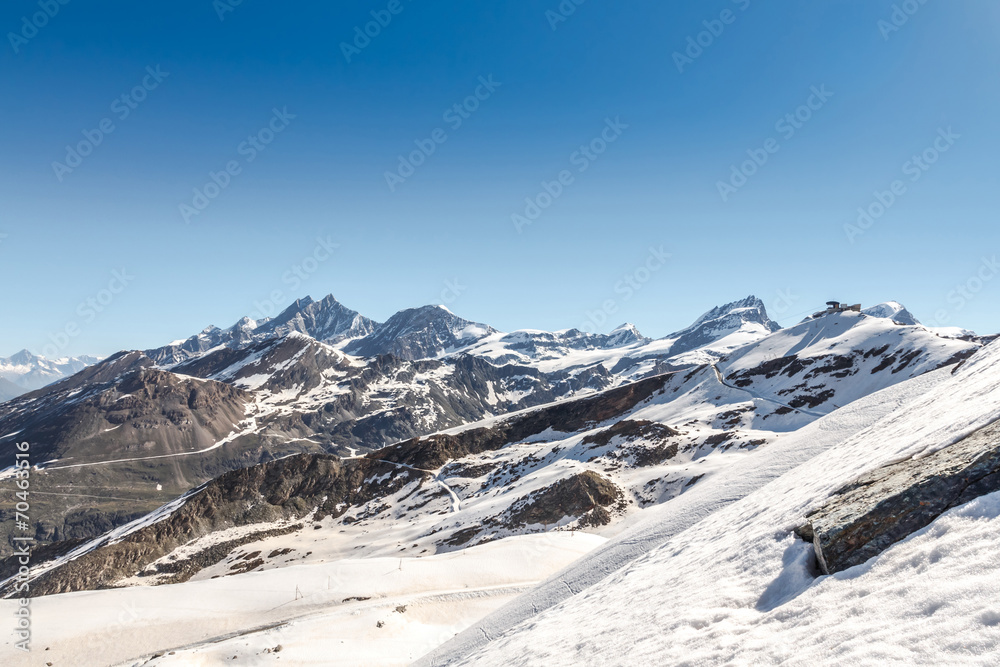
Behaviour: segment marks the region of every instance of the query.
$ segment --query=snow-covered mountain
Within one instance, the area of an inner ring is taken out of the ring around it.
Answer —
[[[819,572],[812,544],[800,540],[794,530],[814,508],[835,502],[860,477],[876,475],[901,461],[917,467],[934,453],[965,445],[990,429],[1000,408],[1000,345],[992,343],[961,366],[923,375],[878,392],[788,435],[686,494],[649,512],[648,520],[623,532],[533,590],[484,619],[418,663],[422,666],[535,664],[574,665],[583,660],[597,664],[995,664],[1000,656],[1000,637],[991,582],[998,576],[995,543],[1000,524],[1000,482],[985,480],[957,506],[908,529],[901,541],[882,543],[874,556],[834,577]],[[979,445],[982,459],[997,463],[995,429]],[[905,477],[894,480],[903,497],[920,497],[916,488],[907,492]],[[860,541],[870,529],[853,535]],[[887,521],[905,522],[903,514]]]
[[[769,442],[773,434],[795,429],[867,394],[942,365],[956,363],[979,347],[976,341],[941,337],[920,326],[901,326],[888,319],[851,312],[827,316],[779,331],[754,296],[715,308],[679,333],[652,341],[627,324],[608,334],[529,331],[506,333],[461,318],[438,306],[405,310],[378,326],[328,297],[321,301],[299,300],[274,319],[261,323],[245,320],[227,330],[211,329],[185,341],[153,351],[120,353],[44,390],[15,399],[0,409],[0,433],[19,433],[31,440],[36,458],[51,462],[49,475],[71,477],[75,465],[102,466],[115,485],[146,483],[154,469],[159,489],[139,493],[149,505],[231,469],[301,452],[345,454],[374,451],[389,444],[559,401],[579,398],[659,376],[669,377],[673,396],[661,422],[673,429],[686,423],[686,451],[696,458],[721,446],[737,450]],[[105,522],[125,519],[100,507],[80,513],[67,501],[38,501],[39,540],[91,537]],[[655,495],[660,498],[689,478],[674,474],[660,476]],[[139,478],[115,461],[144,463]]]
[[[7,358],[0,358],[0,395],[0,401],[43,387],[78,372],[88,366],[98,362],[99,358],[87,355],[52,359],[34,355],[25,349]]]
[[[825,414],[865,396],[903,379],[917,376],[943,366],[956,364],[973,352],[977,346],[939,336],[933,331],[918,325],[902,325],[889,319],[852,312],[841,312],[810,319],[735,351],[718,366],[727,383],[753,393],[761,392],[796,409]]]
[[[840,463],[875,471],[906,444],[884,448],[889,427],[854,445],[852,439],[910,402],[934,396],[904,415],[923,413],[968,434],[993,408],[968,393],[991,392],[996,344],[944,334],[898,317],[905,309],[889,305],[871,311],[826,313],[781,330],[754,296],[712,309],[691,326],[656,341],[627,325],[600,335],[575,330],[500,332],[437,307],[401,311],[382,326],[365,319],[331,299],[299,301],[273,320],[211,331],[161,353],[123,352],[53,385],[0,406],[0,443],[31,440],[35,483],[62,490],[33,500],[37,550],[30,577],[33,595],[123,587],[155,609],[175,604],[180,589],[228,596],[228,584],[217,581],[256,576],[261,591],[293,581],[299,590],[285,602],[266,592],[249,601],[252,612],[226,611],[232,621],[224,630],[198,607],[199,624],[217,634],[191,637],[170,622],[118,650],[121,660],[149,660],[151,665],[329,655],[328,623],[355,628],[343,641],[356,652],[386,627],[412,661],[505,602],[510,607],[429,658],[426,665],[476,660],[488,664],[542,660],[531,653],[539,638],[489,643],[520,620],[550,618],[544,611],[667,544],[684,570],[684,542],[669,542],[701,520],[712,526],[698,533],[716,537],[740,520],[726,514],[768,483],[797,480],[811,459],[845,446],[852,454],[829,465],[840,472],[828,479],[824,467],[807,474],[808,503],[846,474]],[[797,554],[792,560],[776,558],[771,543],[753,542],[770,560],[761,567],[792,569],[758,595],[766,612],[806,581],[798,564],[806,547],[774,540],[776,525],[798,532],[805,520],[752,504],[742,511],[769,517],[758,523],[763,537]],[[385,589],[375,570],[424,572]],[[476,603],[432,606],[459,590]],[[105,489],[130,489],[128,502],[108,498]],[[14,561],[0,561],[0,580],[18,570]],[[922,426],[906,426],[917,440],[931,442]],[[534,582],[569,567],[533,594]],[[72,648],[52,634],[56,657]],[[102,499],[82,508],[75,494]]]
[[[764,303],[753,295],[743,300],[714,308],[703,315],[691,326],[666,338],[671,341],[670,355],[675,356],[729,339],[734,346],[751,341],[755,338],[778,331],[781,327],[769,318]]]
[[[517,331],[507,334],[497,333],[457,352],[483,357],[494,363],[514,363],[529,364],[545,370],[579,368],[601,364],[613,373],[632,379],[678,367],[718,360],[732,350],[757,340],[781,328],[768,318],[763,303],[755,297],[750,297],[714,308],[685,329],[656,340],[643,336],[633,324],[623,324],[608,334],[592,334],[573,329],[557,332],[530,330]]]
[[[616,348],[645,343],[650,340],[642,335],[636,326],[630,323],[625,323],[612,330],[608,335],[605,347],[610,348]]]
[[[51,548],[32,568],[34,594],[100,589],[101,608],[116,609],[113,600],[134,600],[156,616],[135,621],[142,638],[116,649],[116,660],[148,660],[150,665],[217,664],[235,659],[287,663],[352,652],[390,637],[407,662],[440,645],[422,664],[486,664],[673,663],[696,656],[707,664],[731,663],[734,649],[767,664],[781,661],[785,645],[800,653],[819,629],[841,628],[851,614],[905,635],[899,646],[917,646],[923,597],[941,586],[915,586],[885,618],[885,599],[861,607],[850,581],[860,575],[866,590],[899,581],[867,567],[845,579],[820,577],[809,567],[812,546],[795,536],[804,516],[857,474],[946,447],[991,424],[999,405],[997,346],[940,337],[927,329],[860,313],[836,313],[769,334],[720,359],[418,437],[355,458],[304,453],[229,472],[96,539]],[[339,374],[360,361],[300,334],[251,353],[257,364],[276,352],[287,362],[325,349]],[[992,601],[988,587],[969,585],[950,631],[979,638]],[[935,553],[949,546],[919,536],[916,549],[903,542],[877,557],[902,566],[917,559],[944,576]],[[971,521],[940,519],[977,543],[975,567],[984,568],[993,550],[989,527],[975,528],[988,513],[962,508]],[[36,599],[33,612],[49,620],[78,612],[71,595]],[[94,626],[87,635],[45,635],[59,657],[81,642],[103,642],[109,630]],[[709,613],[729,619],[724,630],[737,645],[691,629]],[[181,604],[207,632],[195,638],[161,611]],[[812,652],[851,656],[851,646],[823,641]],[[146,366],[143,395],[167,380]],[[450,368],[447,358],[414,362]],[[223,451],[240,441],[231,437],[214,451]],[[253,413],[256,434],[267,417]],[[226,627],[213,621],[225,607]],[[225,381],[205,380],[203,392]]]
[[[300,299],[275,318],[258,322],[245,318],[227,330],[210,327],[196,336],[153,350],[123,352],[47,388],[18,398],[0,409],[0,434],[18,433],[32,441],[35,459],[50,464],[48,475],[66,478],[67,488],[81,482],[72,472],[79,466],[97,466],[107,486],[136,485],[135,499],[124,513],[113,501],[81,509],[67,496],[52,496],[35,502],[39,541],[54,541],[90,537],[226,471],[294,453],[371,451],[390,443],[556,401],[581,396],[692,365],[693,361],[670,358],[671,341],[652,341],[627,324],[608,334],[526,331],[504,334],[435,306],[403,311],[381,326],[338,303],[332,296],[319,301]],[[722,358],[735,336],[750,340],[764,332],[726,330],[721,342],[706,336],[707,345],[690,353],[711,360]],[[146,472],[130,471],[130,463],[141,461]],[[14,453],[0,450],[5,461]]]
[[[350,354],[363,357],[374,357],[379,355],[390,354],[398,358],[408,360],[434,358],[470,345],[496,332],[492,327],[469,321],[457,316],[443,306],[425,306],[420,308],[409,309],[398,312],[383,324],[376,326],[374,332],[367,336],[350,342],[343,348]]]
[[[189,338],[145,353],[157,363],[165,366],[185,362],[222,347],[237,349],[266,340],[285,337],[294,332],[303,333],[321,342],[336,343],[369,335],[375,331],[377,323],[342,305],[331,294],[318,302],[308,297],[297,300],[274,318],[255,320],[245,317],[226,330],[211,326]]]
[[[921,323],[900,303],[893,301],[889,301],[864,309],[862,312],[867,315],[874,317],[886,318],[904,325],[916,325]]]

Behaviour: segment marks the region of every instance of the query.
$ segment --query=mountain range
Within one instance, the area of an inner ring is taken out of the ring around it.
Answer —
[[[49,359],[34,355],[25,349],[7,358],[0,358],[0,402],[45,386],[75,373],[90,365],[98,362],[99,358],[91,356],[70,357],[54,359]]]
[[[687,328],[653,340],[626,323],[607,334],[526,330],[507,333],[461,318],[440,305],[401,311],[382,324],[366,318],[330,297],[298,300],[272,320],[241,320],[227,330],[214,327],[158,349],[121,351],[54,383],[0,404],[0,477],[12,476],[16,442],[31,442],[33,487],[60,490],[33,497],[31,533],[38,544],[31,573],[32,595],[205,582],[224,576],[322,565],[348,555],[374,563],[386,558],[423,559],[455,553],[489,553],[493,544],[525,544],[521,538],[550,534],[566,550],[562,535],[608,536],[630,531],[652,512],[722,484],[749,458],[764,460],[793,441],[826,442],[806,433],[895,388],[956,371],[994,345],[985,337],[922,326],[902,305],[891,301],[856,312],[822,312],[785,329],[775,323],[755,296],[710,309]],[[13,556],[0,564],[0,581],[18,569]]]
[[[875,390],[971,354],[980,342],[946,337],[919,325],[901,323],[902,306],[889,302],[861,314],[811,319],[784,331],[768,317],[763,303],[753,296],[710,309],[687,328],[658,340],[644,337],[630,324],[605,334],[527,330],[505,333],[464,319],[437,305],[401,311],[382,324],[369,320],[329,296],[321,300],[299,299],[273,319],[255,321],[245,318],[226,330],[212,326],[185,340],[146,351],[124,351],[86,367],[74,375],[0,405],[0,442],[31,441],[33,456],[53,482],[74,487],[79,494],[112,497],[116,489],[129,488],[131,503],[99,502],[83,508],[68,495],[38,500],[35,533],[41,542],[91,538],[225,472],[299,453],[347,455],[378,451],[386,445],[560,401],[574,399],[656,377],[667,378],[681,396],[706,393],[705,385],[721,384],[720,397],[707,397],[689,417],[709,428],[691,430],[687,449],[756,446],[767,441],[770,433],[791,429]],[[731,394],[762,397],[770,402],[750,413]],[[8,445],[0,454],[3,467],[14,463],[14,451]],[[658,482],[650,498],[686,479]],[[40,362],[22,353],[16,360]]]

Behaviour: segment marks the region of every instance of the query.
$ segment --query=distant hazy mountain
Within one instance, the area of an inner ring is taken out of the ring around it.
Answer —
[[[27,391],[6,379],[0,378],[0,402],[4,402],[21,394]]]
[[[0,402],[32,390],[38,389],[71,375],[100,360],[96,357],[90,356],[71,357],[52,359],[34,355],[25,349],[7,358],[0,358]]]

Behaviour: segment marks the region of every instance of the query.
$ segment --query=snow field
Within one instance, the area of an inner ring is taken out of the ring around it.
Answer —
[[[454,553],[418,558],[346,559],[328,563],[300,565],[160,587],[133,587],[48,596],[32,600],[33,654],[14,651],[12,635],[0,648],[0,663],[13,667],[36,665],[39,653],[54,664],[77,667],[144,664],[144,657],[185,646],[193,647],[149,664],[190,665],[220,664],[238,653],[260,665],[270,659],[282,664],[365,664],[359,656],[382,656],[376,664],[404,664],[604,541],[601,537],[583,534],[559,533],[512,538]],[[0,615],[11,617],[17,600],[0,600]],[[282,653],[262,653],[281,643]],[[231,634],[240,638],[219,642],[213,641]],[[406,612],[394,611],[405,604]]]

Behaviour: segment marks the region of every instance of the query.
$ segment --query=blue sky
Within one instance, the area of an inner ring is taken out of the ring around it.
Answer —
[[[670,3],[587,0],[562,16],[558,0],[511,2],[301,2],[290,6],[256,0],[155,3],[41,0],[55,16],[41,18],[38,1],[10,0],[0,10],[0,116],[0,270],[3,281],[0,357],[25,347],[37,353],[94,354],[154,346],[285,305],[298,296],[329,294],[378,321],[405,307],[444,302],[456,313],[503,329],[587,327],[605,331],[628,320],[653,337],[681,328],[711,306],[757,293],[785,325],[833,298],[867,304],[898,299],[923,319],[990,332],[999,331],[996,202],[1000,44],[1000,7],[987,0],[910,2],[901,15],[890,1],[770,2],[751,0]],[[859,207],[878,214],[858,227]]]

